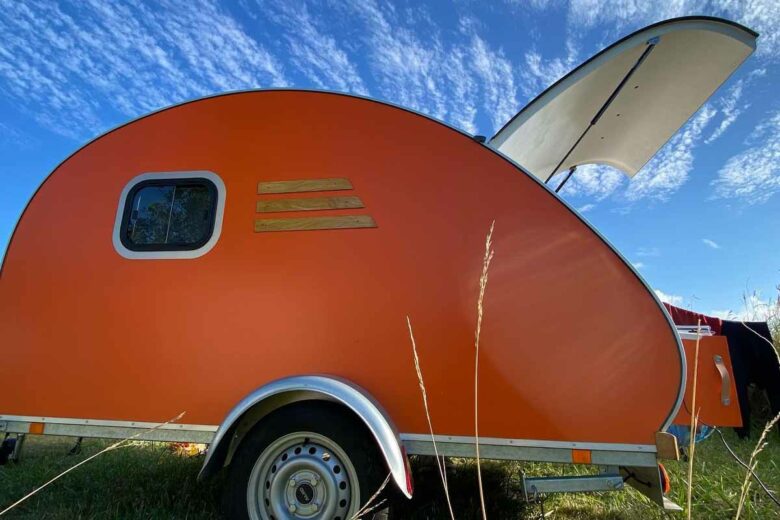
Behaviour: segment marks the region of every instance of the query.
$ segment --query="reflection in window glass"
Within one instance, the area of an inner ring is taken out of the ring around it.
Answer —
[[[132,199],[128,208],[129,212],[125,220],[126,224],[124,240],[126,246],[132,249],[155,250],[193,249],[202,246],[210,237],[213,227],[216,191],[209,181],[198,182],[177,180],[168,182],[154,181],[141,184],[130,193]]]

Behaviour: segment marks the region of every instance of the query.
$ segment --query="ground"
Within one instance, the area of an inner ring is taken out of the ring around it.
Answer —
[[[198,484],[196,478],[203,456],[187,456],[176,453],[166,444],[136,442],[127,447],[106,453],[78,468],[9,513],[7,518],[52,519],[95,518],[171,518],[204,519],[219,518],[219,504],[222,478]],[[30,436],[25,447],[22,462],[0,467],[0,510],[62,471],[107,446],[109,441],[85,440],[80,455],[68,455],[74,439]],[[694,474],[693,518],[734,518],[744,471],[728,453],[716,434],[697,446]],[[549,519],[625,519],[684,518],[684,515],[667,515],[636,492],[630,490],[622,493],[564,495],[548,499],[543,505]],[[501,463],[485,461],[483,465],[488,518],[535,519],[540,511],[539,505],[525,505],[520,499],[519,479],[523,469],[529,474],[555,473],[561,469],[548,464]],[[448,518],[438,475],[426,461],[416,461],[415,477],[416,495],[412,503],[405,503],[395,515],[399,518]],[[456,518],[478,518],[478,497],[474,462],[450,460],[450,491]],[[780,491],[780,435],[775,431],[769,436],[769,444],[760,456],[757,471],[772,491]],[[780,518],[780,509],[754,484],[743,518],[753,519]],[[673,481],[672,500],[685,504],[686,461],[666,463]],[[748,459],[757,439],[740,440],[729,430],[724,430],[724,437],[741,458]]]

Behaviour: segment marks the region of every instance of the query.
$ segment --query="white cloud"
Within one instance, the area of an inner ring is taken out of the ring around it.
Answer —
[[[634,268],[638,270],[643,268],[646,267],[646,264],[640,261],[641,262],[632,262],[632,264],[634,267]]]
[[[780,295],[774,299],[762,297],[761,292],[754,292],[744,296],[742,304],[735,310],[731,309],[712,310],[710,314],[723,319],[738,321],[772,321],[780,318]]]
[[[739,116],[749,105],[747,104],[738,107],[738,103],[743,93],[743,80],[739,80],[736,84],[732,86],[724,96],[719,99],[718,103],[718,107],[723,116],[718,126],[704,142],[710,144],[721,136],[736,120]]]
[[[570,37],[566,42],[566,56],[553,58],[545,60],[535,48],[526,52],[524,58],[525,63],[521,70],[523,92],[529,100],[536,96],[572,70],[578,63],[578,47]]]
[[[299,69],[319,88],[368,95],[369,92],[356,66],[350,59],[347,53],[334,36],[324,33],[310,14],[307,6],[283,2],[272,2],[261,6],[268,16],[285,28],[284,37],[287,43],[292,62]],[[252,7],[247,7],[248,11],[252,13]]]
[[[730,158],[718,172],[718,176],[712,183],[715,189],[715,196],[721,198],[738,198],[749,204],[764,203],[780,190],[780,110],[760,124],[750,136],[750,140],[757,144]]]
[[[659,248],[655,247],[641,247],[637,250],[636,255],[640,257],[657,257],[661,256],[661,252]]]
[[[721,137],[743,112],[749,108],[750,104],[746,102],[739,103],[745,89],[757,78],[765,76],[766,72],[766,68],[760,68],[751,71],[746,77],[738,80],[735,84],[730,87],[726,93],[719,98],[715,103],[719,113],[723,115],[720,123],[711,134],[704,142],[709,144]]]
[[[624,182],[626,176],[619,171],[611,167],[603,165],[582,165],[577,168],[563,188],[560,193],[563,196],[568,197],[583,196],[594,197],[598,200],[602,200],[614,193]],[[557,187],[566,175],[566,171],[556,175],[550,182],[550,187]]]
[[[401,105],[450,122],[470,132],[476,132],[476,87],[464,58],[469,54],[462,48],[446,48],[437,31],[417,32],[407,27],[392,6],[380,5],[373,1],[348,0],[342,4],[347,10],[347,16],[356,17],[365,24],[364,38],[367,44],[370,66],[383,98]]]
[[[775,0],[677,0],[665,2],[655,2],[632,0],[571,0],[567,20],[568,25],[574,29],[586,29],[601,25],[608,25],[613,33],[624,33],[660,21],[676,17],[702,13],[727,18],[747,26],[761,34],[760,42],[756,53],[759,57],[776,61],[780,55],[780,3]],[[616,34],[611,34],[612,40]]]
[[[493,127],[493,131],[498,131],[520,108],[516,96],[516,90],[512,65],[500,49],[496,51],[492,50],[486,42],[472,28],[470,54],[472,68],[481,81],[480,85],[483,95],[483,104],[491,120]]]
[[[152,6],[143,2],[129,4],[107,3],[91,0],[63,8],[51,2],[36,1],[4,3],[0,18],[0,85],[19,108],[32,114],[40,124],[57,133],[80,140],[93,135],[116,123],[117,111],[125,118],[137,116],[173,103],[215,92],[253,87],[285,85],[282,67],[271,54],[246,33],[240,24],[212,1],[163,0]]]
[[[662,291],[656,288],[654,291],[658,298],[663,302],[665,302],[675,306],[679,306],[683,304],[683,297],[678,295],[669,294]]]
[[[719,244],[712,240],[707,238],[703,238],[702,241],[704,244],[713,249],[720,249],[721,246]]]
[[[630,201],[635,201],[646,198],[665,200],[685,183],[693,166],[694,158],[693,151],[698,144],[704,130],[717,112],[708,105],[704,105],[694,117],[651,159],[649,163],[642,168],[631,181],[625,194],[626,198]]]
[[[490,134],[504,124],[519,108],[513,64],[500,48],[494,48],[481,34],[479,21],[469,17],[460,17],[455,33],[442,34],[442,30],[425,11],[413,8],[397,9],[391,5],[378,3],[371,0],[343,0],[335,5],[345,10],[345,14],[365,25],[360,32],[374,81],[378,84],[381,97],[400,105],[414,109],[450,123],[471,133],[477,133],[476,117],[481,107],[491,123]]]
[[[585,213],[590,211],[596,207],[596,205],[594,204],[586,204],[576,209],[580,213]]]

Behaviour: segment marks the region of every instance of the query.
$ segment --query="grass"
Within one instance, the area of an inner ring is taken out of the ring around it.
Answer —
[[[95,518],[137,519],[218,519],[222,477],[199,484],[196,479],[203,458],[176,455],[163,443],[134,442],[130,446],[107,453],[72,472],[10,513],[7,518],[52,519]],[[67,455],[74,439],[51,437],[28,437],[24,450],[22,463],[0,467],[0,507],[9,504],[60,472],[109,445],[109,441],[85,440],[80,455]],[[693,518],[734,518],[745,471],[731,459],[717,436],[698,444],[694,470]],[[487,516],[491,519],[530,519],[539,514],[539,506],[523,504],[520,483],[523,470],[530,475],[584,472],[593,468],[523,463],[503,463],[482,460],[482,470]],[[659,519],[671,517],[634,490],[619,493],[558,495],[545,500],[544,509],[555,519]],[[410,502],[400,502],[395,517],[406,519],[446,519],[449,515],[436,465],[432,458],[416,458],[413,463],[415,475],[415,498]],[[456,519],[473,519],[481,517],[474,461],[454,460],[448,464],[448,484]],[[769,445],[758,456],[758,473],[771,489],[780,492],[780,437],[775,430],[769,437]],[[752,485],[741,518],[752,519],[780,518],[780,511],[757,486]],[[687,462],[667,462],[673,485],[670,498],[680,504],[685,502]],[[757,440],[739,440],[729,429],[723,435],[740,457],[747,461]],[[755,432],[764,426],[757,422]]]
[[[70,473],[9,513],[7,518],[44,519],[102,518],[112,519],[139,518],[149,519],[166,518],[206,519],[219,518],[218,509],[222,478],[198,484],[196,479],[203,457],[185,457],[175,454],[163,443],[133,442],[128,446],[108,452]],[[80,455],[67,455],[75,440],[59,437],[39,437],[29,436],[24,447],[20,464],[13,463],[0,467],[0,507],[8,505],[67,468],[109,446],[113,442],[100,440],[85,440]]]

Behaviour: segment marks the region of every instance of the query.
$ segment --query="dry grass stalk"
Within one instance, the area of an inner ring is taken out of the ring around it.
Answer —
[[[109,446],[60,473],[56,476],[9,506],[0,512],[1,517],[42,490],[68,473],[92,460],[106,452],[118,449],[130,441],[138,438],[143,435],[156,430],[179,420],[184,416],[186,412],[182,412],[173,418],[150,429],[139,432],[132,436],[121,440]]]
[[[488,280],[488,270],[494,254],[492,248],[492,238],[495,222],[493,220],[486,238],[482,272],[480,279],[480,290],[477,305],[477,323],[475,333],[475,362],[474,385],[474,412],[475,434],[475,443],[477,474],[482,516],[483,520],[487,519],[486,512],[481,470],[479,446],[478,419],[478,396],[479,352],[479,345],[483,315],[483,306],[484,296]]]
[[[450,515],[450,517],[454,520],[454,514],[450,498],[446,473],[446,469],[444,466],[444,459],[440,458],[435,438],[428,404],[427,395],[416,346],[416,342],[413,333],[410,319],[407,315],[406,319],[413,351],[414,363],[422,398],[427,421],[437,463]]]
[[[736,514],[735,520],[739,520],[751,483],[751,475],[754,473],[758,463],[757,458],[758,454],[766,447],[767,443],[764,442],[766,437],[780,418],[780,412],[774,418],[767,423],[750,457],[748,464],[749,469],[746,473],[741,489],[740,497]]]
[[[692,387],[691,419],[689,443],[689,458],[688,475],[687,498],[687,518],[690,520],[692,513],[692,502],[693,472],[696,430],[698,422],[698,412],[696,408],[696,397],[698,373],[698,363],[701,334],[701,320],[699,319],[697,323],[697,335],[695,347]]]
[[[350,520],[356,520],[367,514],[372,511],[384,504],[385,500],[384,499],[375,505],[372,506],[373,502],[376,500],[387,485],[391,477],[391,473],[389,473],[377,490],[359,510],[352,516]]]

